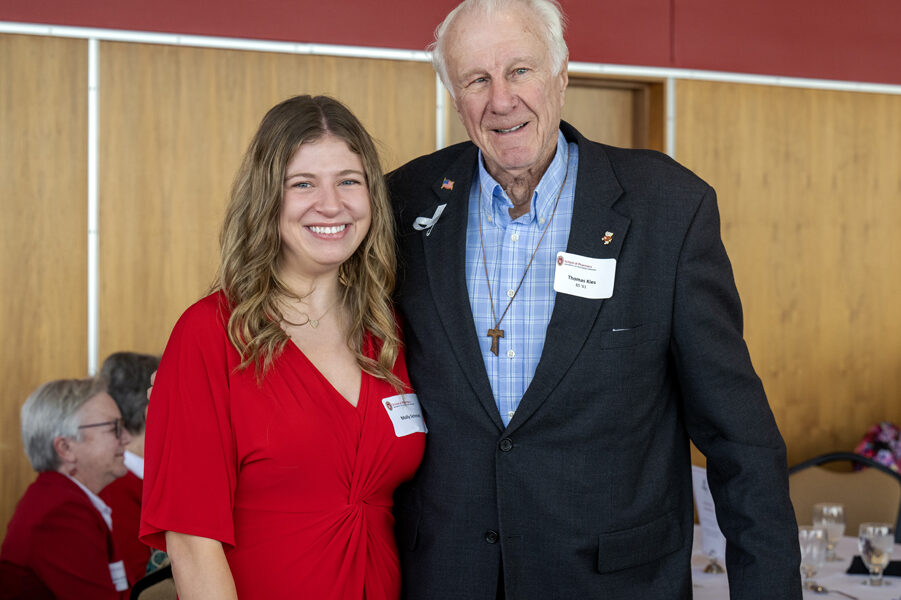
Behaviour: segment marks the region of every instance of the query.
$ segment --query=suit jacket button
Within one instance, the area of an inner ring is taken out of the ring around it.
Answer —
[[[496,544],[499,539],[499,535],[496,531],[492,530],[488,530],[485,534],[485,541],[490,544]]]
[[[513,448],[513,444],[512,440],[508,438],[505,438],[500,441],[499,445],[499,449],[504,452],[510,452]]]

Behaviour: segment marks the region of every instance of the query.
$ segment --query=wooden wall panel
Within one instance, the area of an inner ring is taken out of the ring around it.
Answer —
[[[871,423],[881,420],[901,421],[901,237],[901,96],[824,91],[689,81],[677,82],[677,158],[717,188],[724,236],[744,304],[746,338],[788,447],[790,464],[826,451],[852,449]]]
[[[639,80],[617,80],[584,76],[570,76],[563,113],[563,118],[577,127],[588,139],[619,147],[648,148],[665,151],[665,119],[664,86],[662,82]]]
[[[0,328],[5,342],[0,347],[0,539],[4,534],[16,503],[35,476],[24,454],[19,427],[19,411],[29,393],[46,380],[85,376],[87,368],[87,269],[87,41],[11,35],[0,35],[0,215],[0,280],[4,281],[0,302]]]
[[[637,120],[641,119],[641,115],[636,114],[635,90],[623,87],[593,85],[589,82],[584,83],[572,78],[567,89],[563,113],[563,118],[575,126],[589,139],[620,147],[631,147],[635,145],[635,132]]]
[[[102,43],[101,48],[101,158],[100,207],[101,313],[100,358],[118,349],[160,353],[177,316],[203,293],[212,280],[218,258],[218,235],[235,169],[262,117],[271,106],[295,93],[330,94],[346,102],[378,141],[387,170],[434,148],[434,76],[429,64],[115,43]]]

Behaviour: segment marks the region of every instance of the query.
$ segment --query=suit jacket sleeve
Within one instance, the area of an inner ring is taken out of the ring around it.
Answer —
[[[707,458],[708,482],[716,504],[717,520],[727,539],[727,567],[732,600],[752,598],[800,598],[799,556],[796,523],[789,498],[785,449],[760,381],[753,369],[743,337],[741,307],[728,259],[720,237],[720,226],[714,190],[708,188],[696,211],[685,238],[678,263],[674,303],[672,348],[685,403],[686,424],[693,441]]]

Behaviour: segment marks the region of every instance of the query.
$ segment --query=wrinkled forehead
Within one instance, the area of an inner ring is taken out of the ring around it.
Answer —
[[[547,58],[549,51],[546,37],[543,33],[541,21],[524,7],[513,6],[488,13],[480,9],[472,9],[458,16],[447,31],[444,51],[448,61],[460,67],[495,59],[503,55],[512,59],[531,57],[537,60]]]

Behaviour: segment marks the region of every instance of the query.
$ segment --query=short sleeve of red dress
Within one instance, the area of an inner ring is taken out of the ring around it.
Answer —
[[[148,545],[165,550],[165,530],[215,539],[228,546],[234,546],[233,500],[236,483],[236,451],[230,423],[228,381],[230,347],[223,324],[224,311],[220,305],[220,296],[212,294],[185,311],[174,328],[160,364],[149,404],[145,450],[145,470],[140,537]]]

